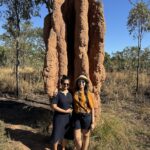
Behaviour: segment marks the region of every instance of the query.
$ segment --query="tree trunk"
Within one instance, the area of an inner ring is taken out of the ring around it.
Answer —
[[[19,43],[17,39],[16,41],[16,95],[18,98],[19,94]]]
[[[138,42],[138,56],[137,60],[138,58],[137,63],[137,74],[136,87],[136,94],[138,94],[139,90],[139,77],[140,63],[140,56],[141,48],[142,34],[141,28],[139,28]]]

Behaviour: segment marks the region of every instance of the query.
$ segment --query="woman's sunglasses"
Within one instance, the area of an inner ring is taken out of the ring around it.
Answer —
[[[63,83],[64,86],[69,86],[69,83]]]
[[[86,82],[83,80],[79,80],[78,83],[80,83],[84,84]]]

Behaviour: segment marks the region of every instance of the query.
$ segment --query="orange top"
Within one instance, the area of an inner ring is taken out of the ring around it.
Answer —
[[[83,92],[77,91],[79,92],[75,92],[74,97],[74,109],[76,113],[90,113],[91,111],[94,107],[93,97],[91,92],[88,91],[87,96],[88,96],[88,100],[87,102],[86,97],[84,91]]]

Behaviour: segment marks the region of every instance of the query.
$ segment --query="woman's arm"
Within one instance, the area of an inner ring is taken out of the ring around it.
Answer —
[[[95,127],[95,113],[94,115],[95,112],[93,107],[92,112],[92,118],[91,129],[93,130]]]
[[[89,93],[88,97],[89,95],[89,102],[91,110],[92,118],[91,129],[93,130],[95,126],[95,116],[94,103],[94,94],[90,92]]]
[[[92,123],[95,123],[95,113],[94,115],[95,112],[93,107],[92,112]]]
[[[72,108],[71,110],[70,108],[66,110],[61,108],[56,105],[58,104],[52,104],[52,107],[55,111],[63,113],[71,113],[72,112]]]

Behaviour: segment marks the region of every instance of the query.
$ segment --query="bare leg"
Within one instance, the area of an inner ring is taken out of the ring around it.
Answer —
[[[81,129],[77,129],[74,131],[75,143],[76,150],[81,150],[82,144],[82,140]]]
[[[67,142],[64,138],[62,141],[62,150],[65,150],[66,142]]]
[[[58,148],[58,142],[59,141],[55,142],[53,146],[53,150],[57,150]]]
[[[89,144],[90,134],[90,130],[84,130],[82,131],[83,137],[82,150],[88,150]]]

